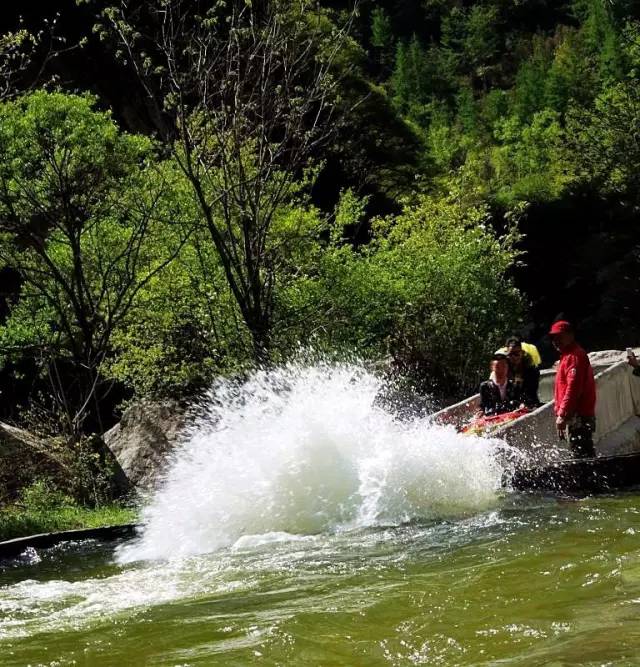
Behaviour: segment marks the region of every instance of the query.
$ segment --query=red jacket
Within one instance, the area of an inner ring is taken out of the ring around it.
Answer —
[[[556,375],[554,393],[555,405],[555,415],[567,418],[576,415],[587,417],[595,417],[596,388],[592,368],[587,354],[583,348],[575,343],[561,353],[560,360]]]

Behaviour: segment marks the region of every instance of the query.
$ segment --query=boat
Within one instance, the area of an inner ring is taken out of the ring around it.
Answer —
[[[516,410],[489,416],[483,416],[473,417],[470,422],[460,427],[459,431],[466,435],[490,435],[496,432],[505,425],[513,421],[530,412],[530,409],[522,407]]]
[[[595,443],[596,457],[592,459],[574,459],[568,447],[568,443],[557,438],[553,406],[554,369],[542,370],[539,394],[543,403],[541,407],[511,419],[488,432],[489,437],[501,439],[519,454],[513,471],[504,479],[504,484],[519,490],[531,490],[554,493],[586,493],[603,492],[640,485],[640,377],[634,376],[626,360],[626,353],[621,351],[604,351],[590,354],[597,390]],[[431,417],[436,423],[454,425],[459,431],[471,421],[479,406],[479,393],[436,413]]]

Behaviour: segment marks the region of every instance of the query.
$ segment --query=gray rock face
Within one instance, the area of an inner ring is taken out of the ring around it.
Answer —
[[[22,429],[0,422],[0,504],[12,500],[23,487],[27,486],[36,479],[45,477],[56,479],[66,478],[69,474],[69,466],[62,449],[52,442],[41,439]]]
[[[78,493],[86,493],[87,489],[82,487],[78,462],[79,450],[62,436],[41,437],[23,429],[0,422],[0,506],[5,502],[14,501],[23,489],[37,480],[46,480],[51,482],[58,488],[74,495]],[[113,456],[99,436],[91,436],[82,442],[82,452],[99,456],[99,463],[85,469],[85,473],[91,470],[97,473],[96,465],[104,466],[101,472],[110,471],[109,489],[103,489],[117,496],[126,493],[129,489],[129,484],[123,472]]]
[[[137,489],[143,491],[152,491],[165,467],[168,456],[179,441],[179,437],[185,423],[186,412],[185,407],[176,401],[167,400],[162,402],[143,402],[133,405],[124,412],[121,422],[105,434],[104,441],[116,458],[128,480]]]

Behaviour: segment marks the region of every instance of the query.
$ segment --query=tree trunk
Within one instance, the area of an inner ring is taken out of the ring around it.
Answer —
[[[267,367],[271,365],[271,324],[267,315],[261,313],[252,318],[247,324],[251,336],[255,361],[262,367]]]

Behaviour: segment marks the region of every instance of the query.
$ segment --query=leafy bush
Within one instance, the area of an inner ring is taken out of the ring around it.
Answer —
[[[41,479],[35,481],[29,486],[25,488],[21,491],[18,503],[26,511],[34,514],[47,512],[56,509],[76,507],[76,503],[72,498],[53,486],[50,481]]]
[[[455,196],[440,199],[424,196],[407,206],[400,216],[378,220],[371,243],[360,251],[336,241],[320,255],[318,268],[313,267],[289,289],[298,307],[306,301],[310,314],[299,340],[309,340],[310,334],[329,347],[350,348],[365,356],[391,355],[400,367],[422,378],[426,388],[460,392],[476,384],[479,369],[484,369],[487,356],[515,325],[522,310],[522,300],[507,273],[517,260],[517,234],[513,231],[500,238],[490,229],[488,208],[461,204]]]

